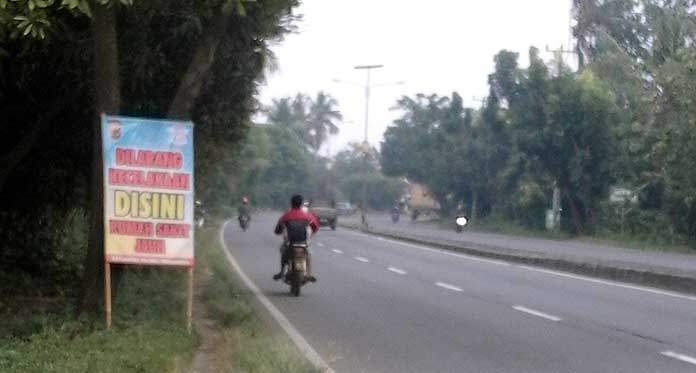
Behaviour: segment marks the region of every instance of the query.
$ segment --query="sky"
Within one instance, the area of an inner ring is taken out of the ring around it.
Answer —
[[[353,69],[355,65],[381,64],[385,67],[371,71],[371,85],[382,85],[372,89],[369,105],[368,142],[378,148],[384,132],[400,114],[393,109],[398,97],[420,93],[450,96],[456,90],[463,98],[465,106],[478,108],[488,92],[487,77],[494,69],[493,56],[503,49],[520,52],[520,65],[527,66],[529,46],[535,46],[542,51],[542,57],[550,61],[554,54],[545,52],[547,46],[552,49],[570,48],[570,18],[571,0],[304,0],[295,12],[303,17],[297,24],[298,30],[272,46],[278,62],[277,70],[267,72],[267,83],[262,86],[258,99],[267,106],[275,98],[294,95],[301,92],[314,96],[319,91],[325,91],[337,99],[344,119],[339,132],[320,150],[323,155],[334,154],[343,149],[351,142],[362,142],[364,134],[366,71]],[[568,55],[566,62],[573,63],[572,55]]]

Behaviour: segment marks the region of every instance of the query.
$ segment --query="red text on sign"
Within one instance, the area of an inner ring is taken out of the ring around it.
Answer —
[[[156,254],[165,254],[165,240],[149,239],[137,239],[136,241],[135,252],[139,253]]]

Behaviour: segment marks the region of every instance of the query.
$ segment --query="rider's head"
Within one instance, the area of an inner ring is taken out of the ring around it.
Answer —
[[[293,195],[291,199],[291,207],[294,208],[299,208],[302,206],[303,200],[302,196],[300,195]]]
[[[243,198],[242,196],[242,204],[246,205],[247,203],[248,205],[248,199],[245,195]]]

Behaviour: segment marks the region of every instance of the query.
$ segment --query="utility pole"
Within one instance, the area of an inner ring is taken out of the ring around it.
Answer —
[[[561,189],[560,191],[558,180],[554,180],[554,185],[552,195],[552,205],[551,210],[547,212],[546,226],[547,230],[557,230],[560,228],[561,212],[562,211],[561,204]],[[558,59],[558,73],[562,72],[564,54],[576,54],[577,51],[567,50],[562,46],[558,49],[550,49],[547,45],[545,49],[547,52],[554,53]]]
[[[370,92],[370,76],[371,70],[381,68],[384,66],[380,64],[378,65],[363,65],[355,66],[354,69],[359,69],[366,70],[365,99],[364,140],[363,144],[364,166],[364,176],[362,188],[361,218],[361,222],[364,228],[367,229],[366,211],[367,205],[367,181],[369,172],[368,163],[369,153],[370,149],[368,141],[369,106]]]
[[[362,146],[362,150],[364,158],[364,173],[365,173],[362,187],[361,220],[363,228],[367,229],[367,219],[366,215],[367,203],[367,190],[368,166],[368,162],[370,150],[370,146],[368,140],[369,110],[369,104],[371,89],[377,87],[400,85],[404,84],[403,80],[391,83],[371,85],[371,70],[381,68],[384,66],[380,64],[375,65],[363,65],[355,66],[354,69],[362,70],[366,70],[366,83],[363,84],[333,79],[334,82],[360,86],[364,88],[365,100],[364,136]]]
[[[578,52],[573,50],[564,49],[563,45],[556,49],[552,49],[547,45],[545,48],[546,52],[552,53],[556,56],[558,57],[558,61],[559,65],[558,67],[559,71],[560,72],[562,65],[564,61],[563,56],[567,54],[570,54],[578,56]],[[583,67],[581,62],[578,67],[580,69]]]
[[[475,96],[476,95],[472,96],[472,100],[478,102],[482,107],[487,101],[487,97],[483,97]]]

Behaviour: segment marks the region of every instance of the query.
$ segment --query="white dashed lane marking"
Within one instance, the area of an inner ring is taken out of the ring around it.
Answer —
[[[343,251],[342,251],[338,249],[332,249],[333,252],[337,254],[343,254]]]
[[[579,280],[609,286],[640,291],[692,301],[696,301],[696,297],[686,294],[643,286],[635,285],[613,281],[597,279],[585,276],[534,267],[523,265],[515,265],[503,261],[479,258],[468,255],[456,253],[406,242],[402,242],[377,236],[347,231],[350,233],[359,236],[367,237],[376,239],[380,241],[414,248],[422,250],[465,259],[505,266],[509,266],[526,270]]]
[[[389,271],[402,275],[406,275],[407,273],[407,272],[401,269],[394,267],[390,266],[386,269]]]
[[[436,282],[435,285],[436,285],[443,288],[454,291],[460,292],[464,291],[462,289],[456,286],[449,284],[441,282]]]
[[[561,318],[551,315],[525,307],[523,306],[518,305],[511,307],[514,309],[518,311],[533,315],[539,317],[549,320],[557,322],[562,320]]]
[[[660,354],[669,357],[688,363],[695,365],[696,365],[696,358],[689,356],[677,353],[673,351],[665,351]]]
[[[366,263],[370,261],[366,258],[358,256],[357,256],[354,258],[358,261]]]

